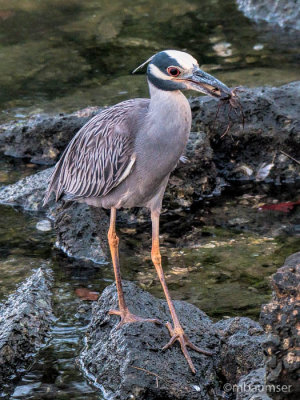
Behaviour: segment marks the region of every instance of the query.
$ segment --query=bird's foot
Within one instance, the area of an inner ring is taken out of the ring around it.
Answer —
[[[167,321],[166,325],[169,331],[171,338],[169,342],[164,346],[162,350],[165,350],[172,346],[176,341],[179,341],[181,348],[182,351],[188,363],[190,368],[195,375],[196,371],[190,356],[187,350],[187,347],[189,347],[193,350],[206,355],[211,356],[212,356],[213,353],[209,351],[202,349],[191,343],[184,331],[180,325],[176,327],[175,325],[174,329],[171,324]]]
[[[131,313],[128,309],[129,308],[126,308],[122,310],[111,310],[107,313],[110,315],[119,315],[121,318],[121,320],[117,326],[116,329],[118,329],[123,325],[127,323],[142,322],[151,322],[160,325],[162,324],[160,320],[156,319],[148,319],[137,316]]]

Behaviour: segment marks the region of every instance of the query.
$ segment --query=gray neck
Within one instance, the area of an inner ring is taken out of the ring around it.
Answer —
[[[166,131],[173,131],[173,135],[177,132],[180,133],[187,130],[190,131],[191,123],[191,111],[189,103],[185,96],[184,96],[180,90],[169,91],[161,90],[159,89],[148,81],[150,94],[151,97],[148,115],[152,123],[161,127],[163,126]]]
[[[138,145],[142,154],[145,154],[144,158],[147,159],[150,149],[151,158],[155,159],[156,164],[151,167],[160,170],[170,172],[174,169],[180,157],[183,153],[188,139],[191,127],[191,111],[189,103],[184,95],[179,91],[166,91],[160,90],[150,83],[149,84],[151,98],[146,118],[143,123],[142,134],[138,136]],[[143,150],[147,148],[147,153]]]

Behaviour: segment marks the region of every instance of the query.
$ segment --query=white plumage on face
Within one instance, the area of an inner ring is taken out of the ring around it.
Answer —
[[[182,90],[186,88],[186,86],[181,78],[187,75],[191,75],[193,70],[198,67],[198,63],[196,59],[190,55],[184,52],[175,50],[167,50],[159,53],[150,58],[147,72],[149,81],[155,86],[160,89],[169,91],[178,90]]]
[[[151,75],[157,79],[166,80],[171,80],[172,78],[173,77],[169,75],[164,72],[154,64],[150,64],[148,68],[148,75]]]
[[[200,69],[197,60],[189,54],[181,51],[173,50],[165,50],[156,54],[150,58],[137,69],[149,62],[147,71],[148,81],[157,89],[164,91],[192,90],[206,94],[218,98],[230,99],[232,97],[230,89],[220,81],[211,75]]]
[[[171,58],[176,60],[178,64],[183,68],[181,69],[188,70],[195,68],[193,67],[198,67],[198,63],[196,59],[189,54],[181,51],[172,50],[168,50],[164,52]]]
[[[159,57],[155,60],[149,64],[148,72],[157,79],[164,80],[171,80],[175,78],[168,73],[168,68],[174,67],[179,69],[181,73],[191,73],[193,69],[198,67],[198,63],[196,59],[187,53],[179,51],[173,50],[166,50],[168,51],[161,52]]]

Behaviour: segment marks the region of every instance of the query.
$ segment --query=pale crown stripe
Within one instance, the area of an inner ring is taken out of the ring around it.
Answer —
[[[182,66],[183,69],[190,69],[194,66],[198,66],[198,63],[196,59],[191,56],[191,55],[184,52],[173,50],[168,50],[164,52],[170,57],[176,60],[180,66]]]

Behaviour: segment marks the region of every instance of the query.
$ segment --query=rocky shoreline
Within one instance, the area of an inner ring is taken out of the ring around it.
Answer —
[[[241,376],[262,365],[263,354],[262,343],[265,338],[263,330],[258,323],[246,318],[231,318],[214,324],[206,314],[192,305],[185,302],[175,301],[175,308],[189,338],[198,346],[214,352],[212,358],[190,351],[197,371],[195,375],[191,374],[188,366],[177,344],[164,353],[161,349],[170,338],[166,327],[158,327],[152,324],[129,324],[116,331],[117,318],[108,316],[106,311],[117,306],[117,295],[115,285],[108,286],[93,309],[90,327],[87,333],[87,345],[80,357],[80,366],[90,379],[94,376],[94,383],[102,383],[105,393],[115,399],[156,399],[160,398],[171,399],[213,399],[222,398],[222,388],[225,382],[237,383]],[[140,289],[132,283],[125,282],[125,294],[129,302],[128,306],[134,313],[145,317],[154,316],[164,322],[169,321],[170,317],[166,301],[158,299]]]
[[[181,163],[172,175],[165,199],[169,206],[189,206],[200,197],[217,193],[226,182],[234,181],[249,182],[272,182],[278,185],[286,183],[295,183],[299,178],[299,163],[295,162],[300,150],[300,124],[298,118],[298,106],[300,99],[299,80],[277,88],[267,87],[250,89],[242,88],[238,93],[244,113],[244,125],[241,117],[224,106],[218,111],[219,103],[207,96],[196,98],[190,100],[193,117],[192,130],[186,153],[188,161],[185,165]],[[0,152],[41,164],[52,165],[56,162],[64,149],[77,131],[93,116],[102,109],[93,107],[70,114],[53,116],[37,115],[22,121],[14,121],[0,126]],[[231,127],[226,135],[222,137],[230,122]]]
[[[215,323],[204,313],[192,305],[181,301],[175,301],[175,308],[190,339],[200,347],[213,351],[213,356],[209,357],[190,351],[197,371],[195,375],[191,374],[179,347],[175,345],[164,353],[161,349],[168,339],[168,331],[164,326],[158,327],[152,324],[128,324],[116,330],[118,319],[107,314],[108,310],[117,307],[117,292],[114,284],[107,287],[93,307],[91,323],[86,335],[86,346],[79,357],[79,364],[89,380],[110,398],[122,400],[129,399],[178,399],[182,400],[205,399],[227,399],[250,400],[254,395],[257,400],[297,399],[300,392],[298,377],[300,364],[296,341],[297,320],[299,316],[299,306],[296,302],[296,295],[299,291],[300,252],[287,259],[283,267],[272,277],[273,293],[273,300],[262,307],[260,321],[262,325],[248,318],[237,317],[225,319]],[[129,308],[136,314],[146,317],[155,317],[164,322],[170,320],[169,312],[165,301],[156,298],[127,281],[124,286]],[[283,297],[278,298],[278,292],[284,293]]]
[[[299,7],[297,6],[297,2],[292,0],[288,0],[276,2],[271,2],[268,0],[262,0],[258,1],[252,0],[236,0],[239,8],[247,17],[256,21],[265,21],[269,24],[279,26],[286,29],[291,30],[300,31],[300,23],[299,19],[300,13]]]
[[[244,317],[226,318],[215,323],[202,311],[185,301],[175,301],[175,308],[189,338],[197,345],[213,352],[212,358],[192,351],[191,355],[197,371],[195,375],[191,373],[179,347],[175,345],[166,351],[160,350],[169,339],[169,334],[165,326],[143,323],[125,325],[117,330],[118,318],[107,314],[108,309],[117,307],[117,294],[115,284],[108,286],[103,292],[99,300],[93,303],[90,325],[86,333],[86,344],[78,359],[78,365],[88,380],[104,394],[106,398],[122,400],[128,399],[151,400],[162,399],[199,400],[224,399],[251,400],[254,394],[256,400],[296,400],[300,392],[298,377],[300,365],[297,347],[297,327],[299,310],[300,252],[287,258],[284,265],[272,276],[273,298],[268,304],[262,306],[260,323]],[[51,304],[51,295],[52,275],[50,270],[40,268],[30,277],[7,299],[0,312],[0,376],[2,389],[9,391],[22,375],[48,337],[53,319]],[[146,317],[156,317],[165,323],[170,317],[166,301],[158,299],[130,282],[124,281],[124,288],[129,308],[136,314]]]
[[[285,264],[272,278],[273,300],[262,308],[260,324],[248,318],[240,317],[225,319],[215,323],[202,311],[185,302],[176,302],[177,311],[192,341],[200,346],[214,351],[213,358],[192,354],[198,373],[192,377],[177,345],[165,353],[160,350],[168,339],[167,328],[139,324],[125,326],[118,331],[114,328],[118,319],[107,316],[107,310],[116,306],[117,297],[114,284],[107,287],[93,308],[91,324],[86,337],[87,345],[79,359],[79,364],[89,380],[101,390],[116,399],[210,399],[229,399],[250,400],[252,395],[242,388],[270,385],[290,386],[289,393],[271,393],[267,391],[256,394],[256,399],[296,399],[300,390],[298,386],[299,361],[295,340],[298,314],[299,252],[287,259]],[[252,190],[257,184],[266,189],[268,184],[278,187],[288,184],[295,186],[299,183],[299,166],[297,158],[300,148],[300,129],[297,117],[300,82],[295,82],[278,88],[258,88],[241,90],[241,100],[245,117],[244,129],[239,115],[230,115],[232,126],[229,132],[222,138],[228,124],[228,111],[219,111],[218,119],[212,123],[217,112],[218,103],[206,97],[191,100],[193,127],[186,154],[188,161],[180,164],[171,176],[164,202],[170,215],[196,207],[200,199],[220,196],[224,187],[234,184],[240,185],[240,191],[251,197],[243,200],[251,207]],[[69,256],[102,264],[108,261],[106,239],[108,216],[105,211],[90,208],[82,204],[52,201],[46,208],[42,208],[42,201],[52,167],[68,142],[80,127],[100,109],[94,108],[68,115],[34,117],[21,124],[14,122],[0,126],[0,152],[43,164],[48,164],[48,168],[15,183],[0,188],[0,204],[16,206],[30,212],[46,214],[53,222],[57,233],[56,245]],[[32,360],[41,343],[45,342],[51,322],[51,273],[39,270],[20,287],[1,309],[3,332],[8,332],[10,309],[17,308],[16,325],[21,318],[27,321],[26,332],[33,330],[35,334],[16,334],[15,324],[8,336],[0,334],[2,357],[1,383],[12,386],[27,366],[23,359]],[[165,301],[156,298],[127,281],[125,288],[132,311],[143,316],[154,315],[164,321],[170,319]],[[119,220],[129,223],[142,219],[147,220],[148,216],[143,210],[137,214],[121,211]],[[21,312],[27,300],[34,309],[25,315]],[[243,218],[230,218],[229,224],[239,225]],[[38,327],[36,320],[42,320]],[[22,361],[16,355],[21,355]]]
[[[299,296],[300,292],[300,253],[296,253],[287,258],[284,264],[272,277],[271,283],[273,290],[273,296],[271,302],[263,306],[261,311],[260,322],[267,334],[267,339],[263,345],[265,357],[266,373],[266,383],[272,385],[285,385],[289,388],[287,398],[291,398],[299,396],[300,390],[300,383],[299,379],[300,369],[299,330],[300,302]],[[275,393],[272,398],[276,400],[280,400],[283,398],[281,393]]]
[[[300,152],[300,126],[297,117],[297,106],[300,100],[300,82],[296,82],[277,88],[265,88],[245,89],[240,93],[245,121],[244,128],[240,115],[229,115],[232,125],[226,137],[221,137],[228,125],[228,110],[218,110],[218,102],[206,96],[191,100],[193,123],[191,135],[186,150],[187,162],[181,162],[171,176],[163,203],[169,213],[193,207],[201,199],[219,196],[225,188],[231,185],[239,186],[241,192],[251,194],[255,185],[272,185],[277,188],[283,185],[291,185],[295,187],[300,183],[299,174],[300,168],[297,156]],[[57,246],[70,256],[99,263],[105,262],[107,258],[106,234],[108,219],[106,212],[81,205],[61,201],[55,205],[53,200],[46,208],[42,208],[43,197],[52,168],[48,168],[11,185],[0,188],[0,204],[16,205],[30,211],[45,211],[49,218],[53,219],[57,233]],[[55,162],[69,141],[80,127],[100,109],[90,108],[69,115],[47,116],[36,116],[22,123],[13,122],[0,126],[0,151],[39,163],[51,165]],[[144,209],[134,214],[125,210],[119,213],[119,219],[130,223],[137,220],[136,215],[145,219],[150,217]],[[82,241],[78,248],[78,237]],[[219,117],[214,121],[217,112]]]
[[[49,331],[54,318],[51,302],[52,295],[51,290],[53,279],[51,270],[47,268],[39,268],[27,279],[19,286],[17,290],[6,299],[5,303],[0,303],[0,394],[3,389],[9,390],[26,370],[33,361],[37,352],[45,342],[49,336]]]

